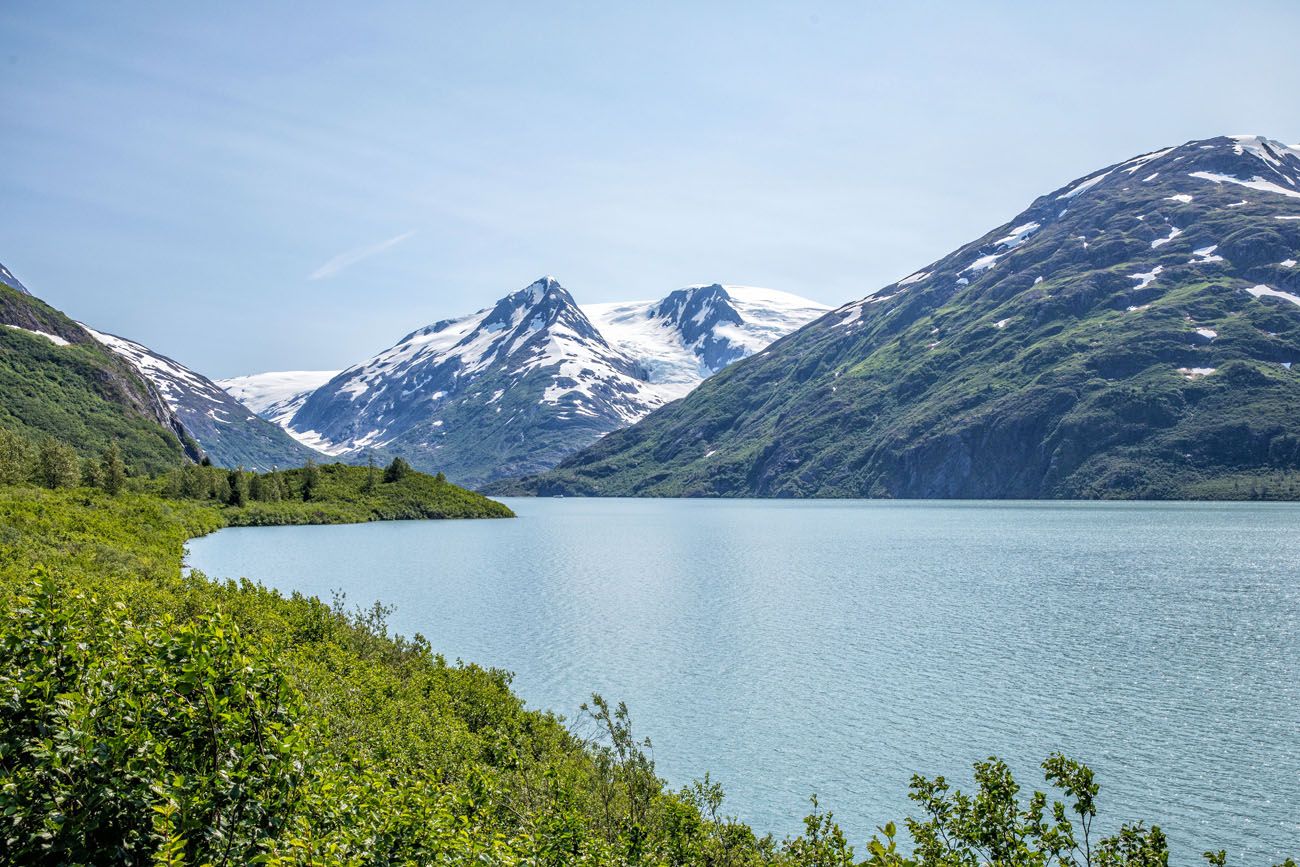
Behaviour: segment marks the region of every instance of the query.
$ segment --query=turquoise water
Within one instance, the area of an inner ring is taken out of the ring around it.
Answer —
[[[1300,508],[1292,505],[510,499],[516,521],[406,522],[333,527],[230,529],[190,543],[189,563],[215,577],[247,576],[283,590],[397,605],[390,624],[403,633],[422,632],[444,655],[513,670],[517,690],[531,704],[572,716],[593,690],[629,704],[638,734],[651,736],[660,773],[677,787],[708,771],[727,788],[729,809],[763,831],[794,833],[813,792],[860,845],[877,825],[907,815],[907,784],[914,771],[969,783],[969,763],[994,753],[1007,759],[1026,785],[1042,784],[1036,763],[1056,749],[1089,762],[1098,773],[1107,832],[1120,820],[1144,818],[1162,825],[1173,840],[1175,863],[1199,863],[1202,849],[1225,847],[1237,865],[1270,864],[1300,849]]]

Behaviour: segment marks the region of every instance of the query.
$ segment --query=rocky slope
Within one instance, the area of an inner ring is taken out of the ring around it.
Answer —
[[[138,343],[113,335],[97,331],[83,324],[83,328],[107,348],[128,362],[153,385],[188,433],[217,465],[265,471],[273,468],[299,466],[322,455],[296,441],[278,426],[257,415],[213,381],[181,364]]]
[[[686,397],[566,460],[551,473],[499,488],[522,492],[633,495],[977,497],[1292,497],[1300,494],[1300,368],[1300,233],[1300,149],[1253,136],[1213,138],[1155,151],[1098,171],[1037,199],[1023,214],[911,275],[831,313],[711,378]]]
[[[121,446],[129,466],[138,470],[155,471],[184,461],[200,459],[202,452],[157,390],[129,364],[103,347],[86,329],[33,296],[0,265],[0,426],[16,431],[34,441],[51,436],[73,446],[86,455],[96,455],[114,441]]]
[[[391,348],[332,377],[307,394],[297,389],[313,377],[302,374],[263,374],[226,382],[232,393],[312,447],[354,462],[373,452],[382,458],[400,454],[420,469],[445,472],[451,480],[470,485],[547,468],[610,431],[627,425],[685,393],[719,368],[822,313],[824,306],[782,292],[715,285],[682,289],[659,301],[580,306],[556,280],[546,277],[474,314],[433,324],[406,336]]]

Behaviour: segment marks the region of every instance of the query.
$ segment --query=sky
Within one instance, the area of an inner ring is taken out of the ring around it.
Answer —
[[[6,0],[0,12],[0,259],[36,294],[80,321],[137,340],[215,378],[267,370],[340,368],[362,360],[424,324],[476,310],[546,274],[557,277],[580,303],[658,298],[681,286],[713,281],[773,287],[835,305],[865,296],[1007,221],[1040,195],[1102,166],[1164,146],[1222,134],[1257,133],[1291,143],[1300,140],[1300,3],[1286,2],[678,3],[55,3]]]

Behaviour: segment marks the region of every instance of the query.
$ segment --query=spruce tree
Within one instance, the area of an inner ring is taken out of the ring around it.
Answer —
[[[397,456],[388,466],[385,470],[384,477],[384,482],[389,483],[396,482],[410,474],[412,470],[410,465],[403,459]]]
[[[376,467],[373,452],[367,452],[367,476],[363,488],[364,493],[370,493],[374,491],[376,486]]]
[[[313,499],[320,482],[320,470],[314,459],[309,459],[304,466],[302,474],[303,480],[301,493],[303,501],[309,501]]]
[[[126,483],[126,472],[121,450],[117,442],[112,442],[105,451],[102,458],[100,475],[101,485],[106,492],[114,496],[122,491]]]
[[[246,504],[249,498],[248,480],[245,472],[240,468],[231,470],[227,473],[228,495],[226,499],[227,504],[233,506],[242,506]]]

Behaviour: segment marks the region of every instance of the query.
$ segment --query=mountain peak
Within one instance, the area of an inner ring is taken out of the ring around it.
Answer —
[[[13,274],[13,273],[0,262],[0,282],[10,286],[20,292],[28,295],[32,294],[26,288]]]
[[[625,431],[614,432],[525,487],[550,492],[619,495],[983,497],[1230,497],[1294,468],[1294,453],[1278,446],[1293,437],[1300,403],[1300,150],[1261,136],[1221,136],[1147,152],[1091,173],[1040,197],[1014,218],[872,295],[823,316]]]

